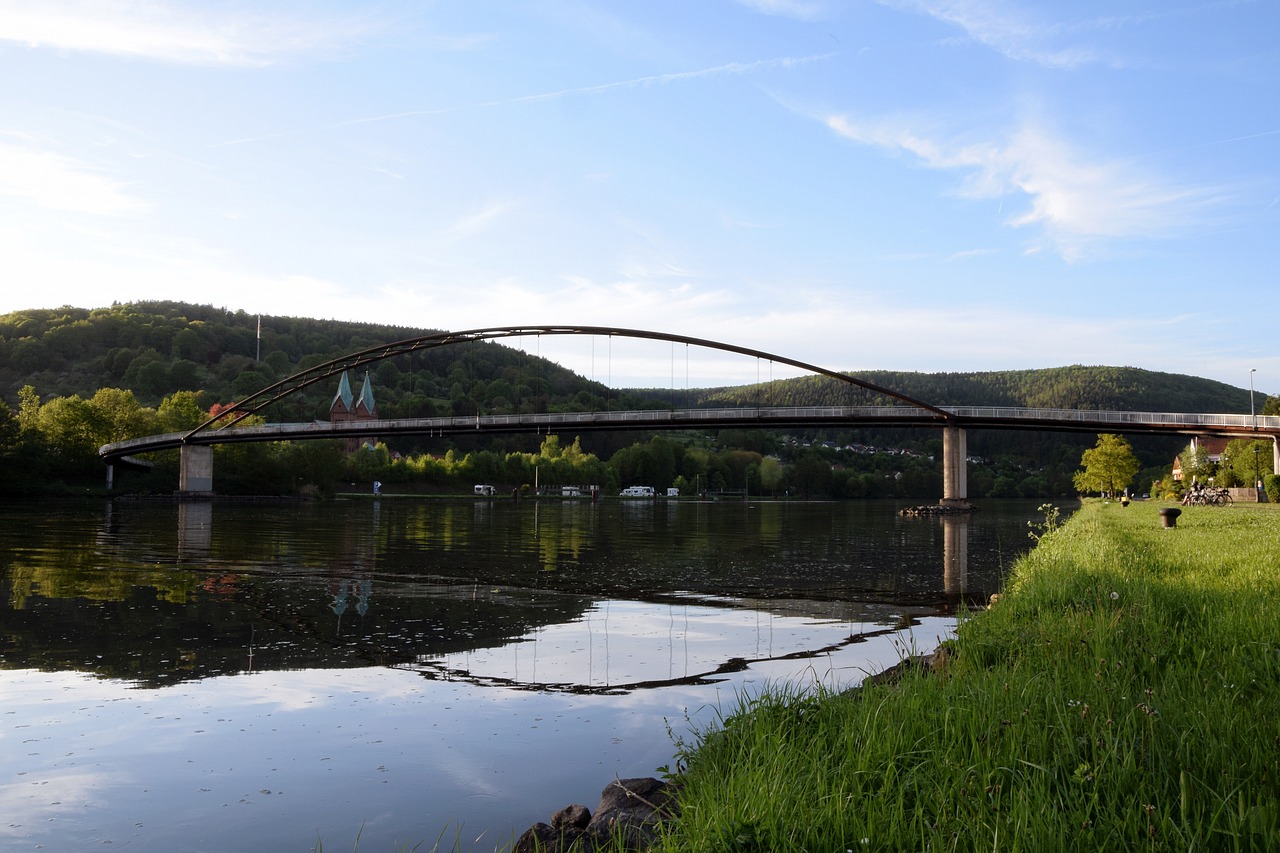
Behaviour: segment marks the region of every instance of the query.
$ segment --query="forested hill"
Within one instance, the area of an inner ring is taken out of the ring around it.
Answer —
[[[937,406],[965,405],[1164,412],[1247,413],[1250,408],[1250,391],[1203,378],[1124,367],[1077,365],[1057,368],[966,373],[924,373],[881,371],[862,371],[851,374],[857,378]],[[738,403],[767,399],[773,405],[833,405],[857,402],[890,403],[894,400],[866,396],[825,377],[804,377],[784,381],[767,390],[755,387],[725,388],[705,392],[704,403]]]
[[[0,397],[15,408],[19,389],[30,384],[41,398],[77,396],[88,398],[100,388],[126,388],[144,405],[153,406],[176,391],[198,391],[203,407],[234,402],[299,371],[367,348],[441,331],[388,325],[249,314],[211,306],[169,302],[140,302],[95,309],[69,308],[26,310],[0,316]],[[575,401],[583,408],[605,400],[608,390],[557,365],[494,343],[471,343],[425,351],[379,362],[369,368],[380,416],[389,418],[468,414],[478,411],[544,410],[564,407]],[[272,412],[281,419],[327,418],[337,382],[288,401]]]
[[[140,302],[95,309],[70,308],[27,310],[0,316],[0,397],[16,408],[19,388],[30,384],[42,398],[76,395],[87,397],[105,386],[130,390],[143,404],[153,406],[175,391],[200,391],[203,405],[233,402],[301,369],[369,347],[431,333],[431,329],[277,316],[260,317],[245,312],[176,302]],[[646,405],[647,393],[611,391],[563,368],[505,346],[479,342],[390,359],[371,368],[380,414],[387,418],[509,411],[582,409],[604,404],[606,395],[613,407]],[[1249,391],[1202,378],[1122,367],[1071,366],[1052,369],[966,373],[858,372],[859,378],[936,405],[994,405],[1146,411],[1249,412]],[[852,402],[848,387],[821,376],[775,382],[766,390],[752,386],[705,390],[700,396],[704,404],[767,402],[776,405],[820,405]],[[299,418],[326,417],[333,389],[327,387],[286,415]]]

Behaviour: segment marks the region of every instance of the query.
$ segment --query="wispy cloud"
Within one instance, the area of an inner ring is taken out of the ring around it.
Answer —
[[[1001,4],[984,0],[880,0],[884,5],[917,11],[963,30],[967,37],[1011,59],[1057,68],[1071,68],[1084,64],[1099,61],[1100,57],[1093,48],[1086,46],[1060,46],[1056,43],[1068,32],[1079,28],[1033,20],[1024,8],[1006,9]]]
[[[184,64],[261,66],[285,56],[328,50],[369,32],[374,26],[368,19],[351,16],[331,20],[292,18],[270,12],[247,11],[248,7],[144,0],[0,0],[0,40],[70,52],[85,52]]]
[[[94,166],[30,144],[16,144],[0,141],[0,195],[27,201],[47,209],[104,216],[118,216],[136,214],[147,210],[151,205],[130,194],[125,183],[113,179]]]
[[[712,76],[739,76],[762,70],[793,67],[830,58],[831,53],[796,57],[785,57],[747,62],[736,62],[695,70],[651,75],[593,85],[561,89],[552,91],[451,107],[409,110],[350,119],[310,128],[224,141],[209,147],[222,147],[379,122],[407,118],[445,115],[471,110],[556,100],[572,96],[601,94],[612,91],[668,84]]]
[[[999,250],[990,248],[974,248],[976,249],[960,250],[949,255],[944,259],[948,262],[960,261],[970,258],[982,257],[999,254]]]
[[[462,240],[473,236],[486,230],[496,221],[515,207],[515,202],[504,200],[491,203],[478,210],[473,211],[461,217],[444,231],[445,238],[450,241]]]
[[[1093,159],[1043,128],[1026,125],[1003,140],[964,142],[932,137],[900,121],[860,122],[844,116],[830,116],[825,120],[829,128],[847,139],[889,150],[909,153],[927,168],[958,171],[966,176],[957,191],[973,198],[996,198],[1018,194],[1028,199],[1031,206],[1008,221],[1013,227],[1039,226],[1048,245],[1068,260],[1079,260],[1105,240],[1172,237],[1206,220],[1209,210],[1222,200],[1222,193],[1211,188],[1180,186],[1145,172],[1133,162]]]
[[[1049,20],[1026,5],[999,0],[876,0],[882,5],[923,14],[962,30],[965,38],[982,45],[1012,60],[1061,69],[1069,69],[1092,63],[1103,63],[1114,66],[1128,65],[1130,61],[1086,40],[1088,36],[1112,33],[1126,29],[1209,13],[1236,6],[1253,4],[1257,0],[1218,0],[1179,7],[1172,6],[1133,14],[1106,15],[1074,20]],[[1074,8],[1070,3],[1050,8],[1059,13],[1069,12]]]

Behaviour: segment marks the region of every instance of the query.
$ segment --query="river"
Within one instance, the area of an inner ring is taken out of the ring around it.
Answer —
[[[0,850],[124,849],[140,851],[358,850],[385,851],[403,845],[475,851],[502,849],[531,824],[574,801],[593,808],[603,786],[615,777],[660,775],[694,726],[707,724],[760,684],[789,679],[845,687],[915,651],[928,651],[954,630],[956,610],[996,592],[1010,563],[1030,545],[1027,522],[1042,518],[1034,502],[990,502],[967,517],[903,518],[889,502],[769,502],[662,500],[422,500],[367,496],[322,503],[183,503],[132,501],[0,505]]]

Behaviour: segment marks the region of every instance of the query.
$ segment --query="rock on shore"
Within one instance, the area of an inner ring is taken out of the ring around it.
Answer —
[[[583,804],[568,805],[553,815],[550,824],[537,823],[519,837],[511,853],[567,853],[570,849],[584,853],[599,851],[644,851],[656,836],[658,821],[673,814],[668,809],[673,806],[674,788],[671,783],[648,777],[614,780],[605,787],[594,815]]]

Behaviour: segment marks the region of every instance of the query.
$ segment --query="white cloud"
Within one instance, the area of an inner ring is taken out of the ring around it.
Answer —
[[[504,200],[492,202],[480,209],[469,213],[461,217],[443,231],[445,238],[450,241],[457,241],[471,237],[488,229],[497,221],[517,206],[516,202]]]
[[[827,126],[841,136],[860,143],[912,154],[929,169],[962,171],[966,176],[959,192],[973,198],[997,198],[1019,193],[1031,201],[1027,211],[1008,220],[1014,227],[1039,226],[1047,244],[1068,260],[1076,260],[1094,252],[1103,241],[1142,238],[1168,238],[1204,221],[1209,208],[1221,201],[1221,192],[1202,187],[1179,186],[1145,173],[1135,163],[1118,160],[1094,160],[1043,128],[1026,125],[1003,141],[963,142],[927,136],[901,121],[861,122],[837,115],[826,117]]]
[[[63,51],[96,53],[184,64],[264,65],[282,56],[330,49],[371,30],[368,20],[352,18],[328,21],[286,17],[276,14],[245,11],[235,6],[150,0],[0,0],[0,40]]]
[[[1100,57],[1091,47],[1058,47],[1052,43],[1065,32],[1080,28],[1041,23],[1030,20],[1022,9],[1016,11],[1003,9],[1000,4],[979,0],[881,0],[885,5],[916,10],[964,31],[967,37],[1013,60],[1038,64],[1053,68],[1068,69],[1084,64],[1099,61]]]
[[[90,164],[30,145],[19,145],[0,142],[0,197],[6,196],[30,202],[47,209],[104,216],[118,216],[141,213],[151,205],[129,194],[125,183],[112,179]]]

